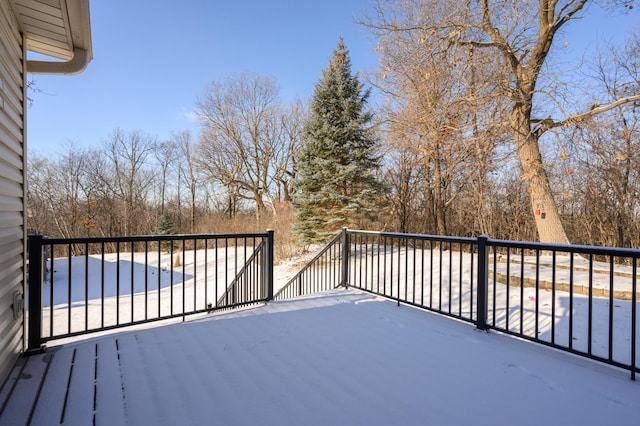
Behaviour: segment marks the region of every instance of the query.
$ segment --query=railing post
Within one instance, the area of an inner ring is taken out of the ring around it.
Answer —
[[[476,323],[477,329],[484,330],[488,330],[487,320],[488,312],[488,252],[487,247],[488,237],[484,235],[478,237],[478,251],[477,274],[477,302],[476,306],[477,312],[477,321]]]
[[[41,346],[42,342],[41,337],[42,288],[43,272],[42,243],[43,239],[43,235],[28,235],[28,256],[29,260],[27,285],[28,297],[28,311],[27,315],[28,321],[28,341],[26,354],[34,353],[41,351]]]
[[[350,253],[350,244],[348,231],[348,227],[343,227],[342,230],[342,285],[346,288],[348,287],[349,275],[349,265],[350,261],[349,257]]]
[[[266,296],[266,300],[269,301],[273,299],[274,291],[274,229],[267,229],[267,250],[265,262],[266,264],[266,288],[267,292]]]

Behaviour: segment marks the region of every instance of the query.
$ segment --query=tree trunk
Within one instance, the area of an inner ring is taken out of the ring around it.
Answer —
[[[557,206],[553,197],[548,176],[542,162],[542,157],[539,147],[537,135],[531,132],[527,115],[516,108],[513,115],[512,127],[514,131],[515,141],[522,170],[522,177],[528,183],[531,206],[534,216],[540,242],[558,244],[569,244],[568,240],[558,212]]]

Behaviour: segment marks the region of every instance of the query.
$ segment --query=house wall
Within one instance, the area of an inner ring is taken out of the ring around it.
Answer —
[[[4,381],[17,356],[23,350],[23,314],[17,305],[21,305],[25,275],[25,192],[24,169],[25,141],[24,96],[24,54],[22,37],[18,24],[10,10],[8,0],[0,0],[0,384]]]

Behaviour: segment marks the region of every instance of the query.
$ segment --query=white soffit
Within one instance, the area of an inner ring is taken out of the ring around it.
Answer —
[[[51,61],[29,61],[27,71],[37,73],[50,73],[73,74],[82,71],[92,58],[92,49],[89,6],[89,0],[9,0],[22,32],[25,36],[26,50],[67,62]]]

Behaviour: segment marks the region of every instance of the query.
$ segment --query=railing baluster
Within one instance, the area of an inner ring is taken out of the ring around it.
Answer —
[[[573,317],[574,309],[574,254],[570,252],[569,269],[569,335],[569,339],[568,346],[570,350],[573,349],[573,336],[574,338],[573,329],[573,325],[574,315]]]
[[[214,256],[216,260],[214,265],[215,265],[214,269],[215,277],[215,306],[217,309],[218,305],[219,296],[218,283],[219,282],[218,275],[218,239],[216,239],[215,242],[215,248],[214,250],[215,256]]]
[[[120,244],[118,241],[116,244],[116,325],[120,325],[120,267]]]
[[[631,360],[630,364],[631,368],[631,379],[635,381],[636,379],[636,371],[638,368],[636,361],[636,351],[638,334],[637,331],[637,307],[638,303],[637,296],[637,265],[638,259],[633,257],[632,262],[632,276],[631,321]]]
[[[493,303],[492,309],[492,325],[495,327],[497,323],[497,253],[497,249],[494,245],[493,250],[493,269],[492,292]]]
[[[148,321],[148,272],[149,268],[148,261],[148,241],[144,241],[144,263],[145,267],[144,284],[144,298],[145,302],[144,311],[144,319]]]
[[[511,285],[510,280],[511,277],[510,272],[510,266],[511,260],[510,256],[511,252],[511,248],[507,248],[506,257],[506,298],[507,302],[506,307],[506,327],[505,325],[506,330],[510,330],[510,289]]]
[[[442,311],[442,290],[443,278],[442,274],[443,268],[443,247],[442,242],[440,242],[439,247],[439,263],[438,286],[438,311]]]
[[[28,240],[28,252],[29,263],[28,276],[28,352],[39,351],[42,343],[41,335],[42,331],[42,309],[43,255],[43,235],[29,235]],[[50,314],[50,318],[53,319],[53,298],[51,297],[49,304]],[[53,289],[53,282],[50,282],[51,290]]]
[[[556,329],[555,327],[556,297],[556,253],[555,249],[552,253],[552,284],[551,292],[552,290],[551,313],[551,343],[555,345],[555,333]]]
[[[54,294],[54,285],[55,277],[54,273],[55,269],[54,257],[54,247],[52,243],[49,247],[50,263],[49,267],[50,269],[49,279],[50,287],[49,309],[50,315],[50,320],[49,337],[53,336],[54,324],[54,301],[55,303]]]
[[[478,237],[478,250],[477,289],[477,319],[476,328],[487,331],[488,327],[486,322],[487,318],[487,306],[488,268],[488,254],[487,247],[488,239],[485,235]]]
[[[429,308],[433,308],[433,274],[434,270],[433,265],[434,261],[433,256],[434,241],[430,239],[430,271],[429,292]]]
[[[134,308],[135,302],[134,298],[135,293],[134,289],[135,277],[134,275],[135,271],[135,257],[134,259],[135,251],[134,243],[135,242],[131,241],[131,255],[130,278],[130,285],[131,297],[130,322],[135,322],[134,313]]]
[[[540,251],[536,249],[535,254],[535,262],[536,266],[535,271],[535,318],[534,337],[537,339],[539,336],[539,295],[540,281],[539,277],[540,267]]]
[[[67,273],[68,291],[67,296],[68,300],[67,313],[68,311],[67,319],[67,323],[68,333],[71,333],[72,317],[72,313],[71,309],[72,305],[72,264],[71,266],[72,260],[72,245],[69,243],[67,247]]]
[[[611,362],[613,359],[613,339],[614,305],[614,274],[615,270],[614,261],[614,257],[612,256],[610,257],[609,274],[609,310],[608,333],[608,357]]]
[[[524,290],[525,278],[524,274],[525,256],[525,250],[523,246],[520,255],[520,319],[520,325],[519,332],[522,336],[524,327]]]
[[[469,319],[473,322],[473,317],[474,305],[476,308],[476,314],[477,312],[477,307],[474,303],[474,272],[478,272],[474,264],[474,258],[475,260],[474,252],[475,254],[474,244],[470,244],[470,281],[469,304],[470,307],[469,312]],[[477,282],[477,276],[476,279]],[[477,241],[476,244],[477,246]],[[477,314],[476,317],[477,319]]]
[[[186,239],[182,238],[182,266],[181,270],[182,278],[181,276],[182,284],[182,320],[185,321],[186,301],[186,285],[185,281],[186,271]]]
[[[162,317],[161,310],[161,297],[162,293],[161,280],[162,275],[161,250],[161,245],[164,240],[158,239],[158,254],[157,273],[158,277],[157,282],[157,305],[158,309],[157,314],[157,318]]]
[[[349,284],[349,267],[350,261],[349,257],[350,253],[350,248],[349,235],[346,228],[342,228],[342,246],[343,250],[342,257],[342,277],[343,283],[342,283],[345,288],[348,288]]]
[[[424,305],[424,265],[425,267],[424,259],[425,245],[425,241],[423,238],[421,241],[421,282],[420,286],[421,296],[420,306],[423,307]]]
[[[266,300],[268,301],[273,299],[274,295],[274,269],[273,269],[275,252],[274,248],[275,246],[275,231],[272,229],[268,229],[267,232],[268,236],[267,247],[267,257],[264,262],[266,267],[268,271],[267,278],[267,289]]]
[[[588,349],[587,353],[590,355],[592,354],[592,350],[593,328],[592,330],[593,322],[593,254],[589,254],[589,259],[588,290],[588,340]]]
[[[175,240],[171,237],[170,244],[170,255],[169,260],[168,271],[170,275],[170,315],[174,315],[174,275],[173,271],[174,255],[174,246]]]
[[[101,244],[101,328],[105,328],[105,245],[104,240]]]
[[[458,272],[459,278],[458,301],[459,305],[458,316],[462,317],[462,305],[463,283],[463,257],[464,251],[462,241],[459,244],[459,268]]]
[[[418,249],[418,244],[417,239],[414,238],[413,241],[413,295],[411,299],[414,305],[415,305],[416,301],[416,273],[418,269],[416,265],[416,257],[417,253],[416,252]]]
[[[384,251],[384,261],[383,266],[384,270],[383,275],[383,293],[386,297],[387,293],[386,287],[387,267],[387,237],[385,236],[383,237]]]
[[[452,242],[449,242],[449,269],[448,292],[448,313],[451,314],[452,310],[452,282],[453,274],[452,276],[453,255],[453,251]]]
[[[409,265],[408,261],[409,257],[409,239],[405,237],[404,241],[405,259],[404,276],[405,274],[404,286],[405,290],[404,295],[404,301],[408,303],[408,282],[409,270],[408,265]]]
[[[208,308],[209,299],[208,296],[208,243],[209,239],[205,237],[204,242],[204,306],[203,306],[205,309]]]
[[[193,275],[192,279],[193,285],[193,311],[197,311],[197,277],[197,239],[194,238],[193,243],[194,244],[193,249]]]
[[[85,251],[84,255],[85,263],[85,271],[84,278],[85,284],[84,288],[85,294],[85,325],[84,329],[87,330],[89,329],[89,276],[88,272],[89,268],[89,250],[88,243],[85,243]]]

